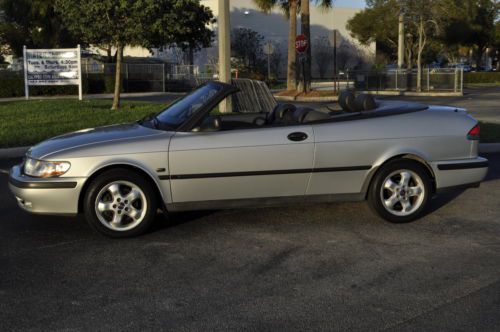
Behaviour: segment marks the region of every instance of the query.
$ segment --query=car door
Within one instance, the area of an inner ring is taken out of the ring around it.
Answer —
[[[299,125],[295,126],[269,127],[210,132],[178,132],[171,140],[169,151],[169,164],[172,199],[174,203],[231,200],[296,196],[305,194],[312,167],[314,155],[314,137],[311,125]]]

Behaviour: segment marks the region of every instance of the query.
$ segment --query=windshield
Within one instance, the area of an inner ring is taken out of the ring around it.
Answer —
[[[156,118],[159,122],[167,126],[176,128],[193,115],[204,107],[222,88],[222,86],[208,83],[208,84],[202,86],[188,95],[166,108],[166,109],[157,115]]]

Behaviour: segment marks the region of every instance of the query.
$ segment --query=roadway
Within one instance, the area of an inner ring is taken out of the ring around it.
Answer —
[[[0,330],[301,330],[473,331],[500,331],[500,155],[487,155],[492,164],[487,179],[479,189],[448,193],[433,200],[431,213],[415,223],[399,225],[390,224],[374,216],[365,203],[340,203],[176,214],[168,222],[159,216],[154,229],[144,236],[125,240],[110,240],[92,232],[81,217],[74,218],[30,215],[20,210],[7,187],[8,175],[0,172]],[[0,169],[6,170],[19,160],[2,160]]]

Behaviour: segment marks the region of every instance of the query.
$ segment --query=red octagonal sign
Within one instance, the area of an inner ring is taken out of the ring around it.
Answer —
[[[295,48],[296,46],[296,51],[299,53],[303,53],[307,50],[308,46],[308,41],[305,35],[301,34],[296,37]]]

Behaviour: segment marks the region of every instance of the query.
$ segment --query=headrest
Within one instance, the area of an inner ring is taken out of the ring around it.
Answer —
[[[365,111],[369,111],[375,109],[377,106],[375,100],[372,95],[366,94],[360,94],[362,95],[358,95],[355,99],[355,109],[360,112]]]
[[[351,91],[347,90],[344,90],[340,92],[338,100],[339,104],[344,111],[349,112],[354,112],[356,111],[355,100],[355,96]]]

